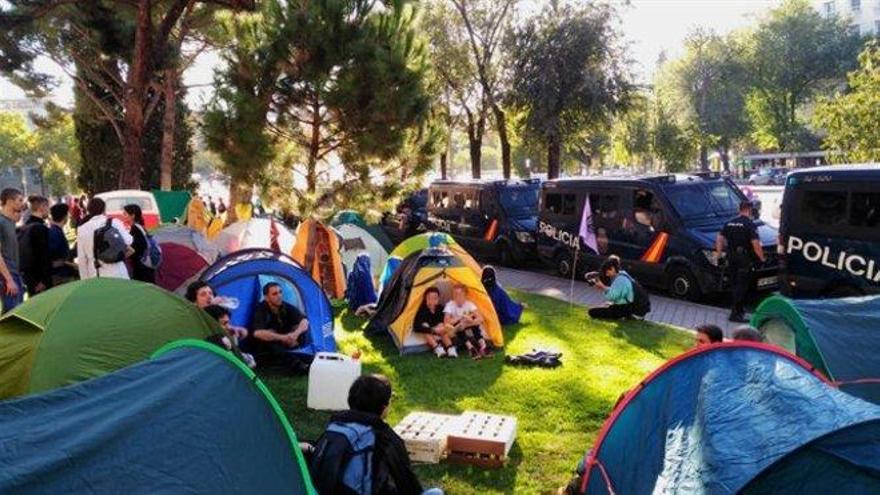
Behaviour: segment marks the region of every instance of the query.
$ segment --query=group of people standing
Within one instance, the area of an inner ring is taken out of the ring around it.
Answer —
[[[126,205],[122,220],[107,218],[105,202],[97,197],[86,202],[85,198],[77,198],[70,204],[60,201],[54,204],[46,197],[33,195],[26,198],[19,189],[7,188],[0,191],[0,283],[3,313],[9,311],[23,302],[25,292],[30,298],[51,288],[73,280],[100,277],[129,278],[155,284],[155,270],[145,262],[150,246],[141,209],[138,205]],[[95,232],[105,225],[112,226],[126,245],[125,259],[114,264],[97,260],[95,253]],[[76,248],[72,250],[68,236],[69,229],[76,229]]]

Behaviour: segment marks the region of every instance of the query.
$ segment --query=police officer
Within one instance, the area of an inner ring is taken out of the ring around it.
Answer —
[[[752,284],[752,273],[755,260],[764,262],[765,258],[755,225],[751,215],[752,206],[750,201],[742,201],[739,208],[739,215],[725,224],[716,239],[715,248],[716,259],[721,259],[722,251],[727,253],[728,267],[732,282],[732,306],[729,320],[733,322],[746,322],[744,304]]]

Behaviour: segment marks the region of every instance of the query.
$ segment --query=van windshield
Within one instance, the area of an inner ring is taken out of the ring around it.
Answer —
[[[736,216],[742,198],[727,182],[719,181],[720,182],[681,183],[669,186],[665,190],[668,198],[683,221],[705,219],[714,217],[729,218]]]
[[[498,195],[499,201],[503,209],[510,218],[525,218],[537,216],[538,204],[538,186],[533,187],[526,187],[506,188],[500,189]]]

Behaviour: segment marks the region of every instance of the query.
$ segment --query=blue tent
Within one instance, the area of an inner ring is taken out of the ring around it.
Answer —
[[[281,286],[284,300],[303,311],[310,323],[309,337],[306,345],[294,352],[310,355],[320,352],[336,352],[336,346],[333,333],[334,320],[330,303],[320,286],[290,257],[267,249],[244,249],[222,258],[206,269],[200,278],[211,285],[217,295],[227,299],[232,310],[231,324],[244,327],[249,326],[255,307],[262,299],[262,287],[271,282],[276,282]]]
[[[356,259],[351,272],[349,273],[346,288],[346,298],[348,302],[349,309],[354,310],[364,305],[377,302],[376,292],[373,283],[370,257],[368,253],[361,253]]]
[[[579,483],[580,493],[597,494],[699,493],[718,494],[749,493],[843,494],[880,493],[880,407],[838,391],[818,374],[810,371],[806,362],[776,347],[757,343],[730,342],[691,350],[663,365],[622,398],[602,428],[594,446],[582,462],[583,475]]]
[[[30,494],[63,493],[117,494],[176,493],[276,493],[299,494],[315,493],[300,448],[288,420],[264,384],[230,353],[204,341],[175,341],[156,352],[152,359],[95,379],[43,394],[0,403],[0,493]]]
[[[880,295],[860,297],[832,299],[794,300],[779,296],[770,297],[759,306],[752,318],[752,325],[763,333],[769,342],[781,346],[803,358],[839,385],[840,389],[864,399],[880,404]]]

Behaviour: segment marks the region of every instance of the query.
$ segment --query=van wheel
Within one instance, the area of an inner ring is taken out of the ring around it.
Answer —
[[[694,301],[698,300],[702,295],[698,284],[695,277],[689,269],[684,267],[671,268],[667,275],[668,285],[668,290],[674,297],[687,300]]]
[[[571,276],[572,264],[572,259],[564,253],[561,253],[556,256],[556,266],[557,274],[562,277],[567,278]]]

